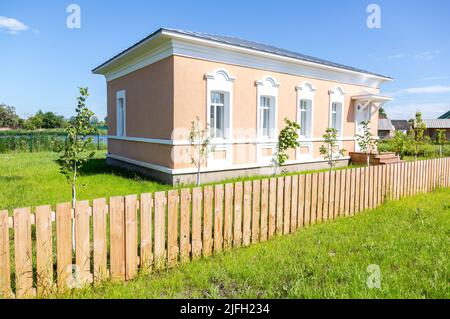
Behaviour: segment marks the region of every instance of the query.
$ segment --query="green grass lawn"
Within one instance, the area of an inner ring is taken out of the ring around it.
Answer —
[[[431,194],[417,196],[387,203],[377,209],[350,217],[312,226],[293,234],[249,247],[235,250],[212,257],[181,265],[168,271],[138,276],[135,280],[125,283],[108,283],[96,288],[87,288],[56,297],[81,298],[450,298],[449,284],[450,280],[449,264],[450,260],[449,240],[450,230],[450,189],[440,189]],[[381,289],[369,289],[366,284],[368,276],[367,267],[372,264],[379,265],[381,272]]]
[[[60,173],[56,162],[57,154],[50,152],[40,152],[38,153],[13,153],[0,155],[0,209],[11,209],[15,208],[49,204],[54,204],[71,200],[71,189],[65,178]],[[167,185],[163,185],[132,173],[128,173],[122,170],[106,166],[105,159],[105,151],[99,151],[94,158],[83,169],[79,180],[78,199],[83,200],[89,200],[97,198],[157,191],[171,188]]]

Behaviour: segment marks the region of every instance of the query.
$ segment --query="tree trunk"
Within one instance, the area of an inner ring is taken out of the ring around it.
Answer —
[[[75,238],[75,218],[76,198],[76,187],[77,171],[77,167],[75,163],[74,168],[72,184],[72,208],[74,212],[74,217],[72,220],[72,247],[75,252],[75,247],[76,243]]]

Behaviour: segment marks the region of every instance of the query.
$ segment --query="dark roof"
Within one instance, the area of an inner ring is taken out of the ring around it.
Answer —
[[[439,117],[438,119],[450,119],[450,111],[447,112]]]
[[[394,126],[396,130],[409,130],[410,127],[408,121],[406,120],[391,120],[392,125]]]
[[[103,66],[117,57],[130,50],[156,35],[163,32],[163,31],[175,33],[182,35],[190,36],[201,39],[235,46],[258,51],[296,59],[300,60],[324,65],[352,71],[392,79],[389,77],[367,71],[362,69],[352,67],[307,55],[269,45],[243,39],[231,36],[225,36],[189,31],[166,28],[161,28],[137,43],[128,48],[94,69],[93,71]]]
[[[423,121],[426,126],[426,128],[447,129],[449,129],[450,127],[450,118],[448,119],[424,119]]]

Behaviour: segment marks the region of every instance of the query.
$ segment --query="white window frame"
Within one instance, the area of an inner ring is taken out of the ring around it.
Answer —
[[[306,82],[296,87],[297,95],[297,122],[301,124],[301,117],[302,115],[300,109],[302,100],[311,100],[311,113],[309,126],[310,126],[309,136],[304,136],[300,135],[300,140],[308,140],[314,138],[314,120],[315,98],[315,94],[317,89],[309,82]]]
[[[341,105],[341,118],[340,129],[338,132],[338,136],[341,140],[344,135],[344,125],[345,103],[345,96],[346,92],[340,87],[337,87],[332,90],[329,91],[330,100],[329,105],[329,127],[332,127],[332,107],[333,103],[340,103]]]
[[[119,136],[126,137],[126,109],[126,90],[120,90],[116,92],[116,136]],[[122,108],[121,117],[123,117],[123,126],[121,134],[119,134],[119,100],[122,99],[123,103]]]
[[[216,151],[226,151],[226,159],[214,159],[214,153],[210,152],[207,159],[207,167],[223,167],[223,165],[231,165],[233,156],[232,153],[232,143],[225,143],[233,138],[232,124],[233,114],[233,85],[236,78],[230,75],[230,73],[224,69],[218,69],[210,73],[205,74],[207,90],[206,95],[206,121],[209,128],[211,127],[210,119],[211,99],[211,92],[217,92],[224,93],[225,106],[224,109],[224,127],[223,138],[211,138],[211,144],[215,146]]]
[[[278,89],[280,85],[273,77],[267,76],[262,79],[255,82],[255,84],[257,87],[257,104],[256,102],[257,110],[256,114],[257,116],[257,140],[261,141],[272,142],[276,142],[278,129]],[[269,129],[269,138],[262,135],[261,109],[261,97],[269,97],[273,103],[273,127]]]

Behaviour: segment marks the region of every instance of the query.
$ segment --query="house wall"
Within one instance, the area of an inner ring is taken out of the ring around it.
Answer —
[[[202,123],[206,123],[207,111],[207,82],[205,78],[205,73],[211,73],[218,69],[224,69],[232,76],[236,78],[233,83],[232,138],[238,140],[255,140],[257,136],[257,87],[254,82],[270,75],[279,82],[278,97],[278,113],[277,118],[278,130],[284,126],[284,118],[297,120],[297,95],[296,86],[309,82],[316,88],[313,115],[313,138],[321,138],[329,124],[330,100],[329,91],[339,86],[345,91],[343,134],[344,139],[354,138],[355,133],[354,110],[354,104],[351,100],[352,96],[364,91],[372,93],[379,93],[378,89],[290,75],[286,74],[184,57],[174,56],[174,126],[180,132],[188,132],[192,121],[198,116]],[[257,151],[255,142],[233,145],[233,164],[256,164]],[[184,156],[175,157],[174,168],[180,168],[191,167],[190,161]],[[320,158],[319,149],[321,141],[312,142],[312,160]],[[376,137],[377,133],[378,112],[372,112],[372,132]],[[354,151],[355,141],[343,141],[344,146],[347,152]],[[175,146],[175,154],[182,154],[186,146]],[[299,160],[295,151],[289,151],[290,160]]]
[[[174,84],[173,78],[174,72],[174,60],[172,56],[162,60],[107,83],[107,98],[108,132],[110,136],[116,136],[116,91],[126,90],[126,137],[161,139],[170,139],[174,128],[174,117],[173,106]],[[154,144],[110,138],[108,142],[108,153],[168,167],[173,167],[173,161],[171,157],[171,146]]]

